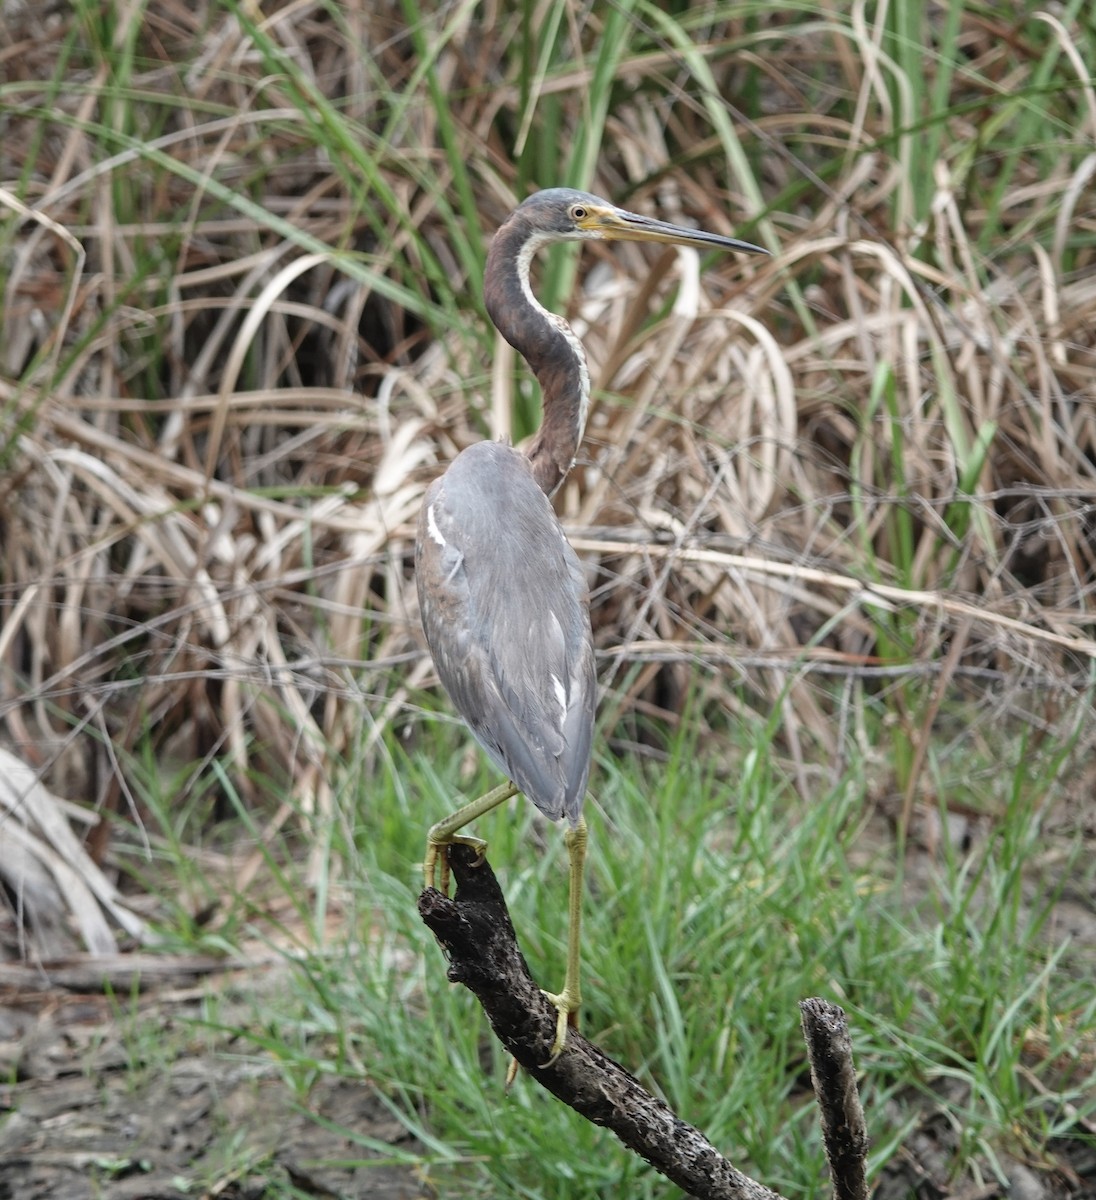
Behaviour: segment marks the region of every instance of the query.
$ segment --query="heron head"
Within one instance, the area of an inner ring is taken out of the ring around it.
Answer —
[[[567,188],[552,188],[533,193],[516,210],[528,223],[533,236],[544,241],[565,240],[626,240],[734,250],[751,253],[768,254],[765,249],[735,238],[665,222],[620,208],[593,194]]]

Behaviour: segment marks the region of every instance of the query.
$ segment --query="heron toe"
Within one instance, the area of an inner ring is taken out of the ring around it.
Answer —
[[[579,996],[566,985],[562,993],[554,994],[541,989],[543,993],[557,1010],[556,1032],[548,1060],[540,1066],[544,1068],[551,1066],[559,1057],[565,1047],[568,1027],[578,1025],[578,1013],[581,1001]]]
[[[485,840],[467,835],[448,836],[444,839],[428,836],[426,855],[423,863],[424,887],[429,888],[436,887],[443,895],[448,896],[450,872],[448,849],[452,844],[461,844],[469,846],[477,852],[477,865],[484,860],[488,845]],[[440,870],[440,882],[437,881]]]

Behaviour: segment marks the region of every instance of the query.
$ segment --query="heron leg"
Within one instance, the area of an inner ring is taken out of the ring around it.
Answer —
[[[577,1015],[581,1004],[580,967],[581,912],[585,856],[587,843],[587,827],[584,819],[580,816],[577,824],[565,832],[565,841],[569,857],[569,881],[568,910],[569,918],[567,960],[564,987],[559,994],[544,992],[558,1012],[556,1032],[548,1061],[542,1065],[546,1068],[556,1061],[565,1046],[568,1025],[577,1025]]]
[[[441,860],[440,875],[440,890],[448,895],[449,870],[448,857],[443,848],[456,842],[474,847],[482,859],[488,844],[482,839],[467,835],[459,835],[458,831],[477,818],[513,797],[519,791],[512,782],[498,787],[433,825],[428,832],[426,853],[423,864],[424,886],[428,888],[436,886],[439,856]]]

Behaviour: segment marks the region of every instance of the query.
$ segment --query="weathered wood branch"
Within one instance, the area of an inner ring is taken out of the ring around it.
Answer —
[[[621,1141],[682,1190],[702,1200],[784,1200],[779,1195],[735,1168],[700,1132],[680,1119],[664,1102],[651,1095],[629,1072],[572,1029],[563,1054],[552,1065],[546,1065],[554,1034],[556,1012],[535,983],[522,956],[502,893],[490,866],[469,847],[457,844],[449,848],[450,866],[458,888],[453,900],[434,889],[424,889],[419,900],[420,915],[440,942],[449,959],[448,979],[466,985],[477,997],[503,1046],[530,1076],[583,1117],[614,1132]],[[850,1123],[848,1081],[856,1098],[850,1044],[842,1010],[815,999],[802,1005],[805,1032],[809,1021],[816,1043],[811,1058],[837,1200],[862,1200],[867,1191],[839,1190],[838,1169],[843,1180],[855,1179],[856,1172],[848,1157],[859,1154],[861,1182],[866,1144],[862,1114],[858,1130]],[[831,1150],[831,1131],[837,1151]]]
[[[820,999],[812,998],[800,1002],[801,1020],[811,1069],[812,1081],[821,1112],[820,1118],[835,1200],[867,1200],[866,1158],[869,1142],[865,1119],[858,1092],[849,1031],[844,1012],[837,1006]]]

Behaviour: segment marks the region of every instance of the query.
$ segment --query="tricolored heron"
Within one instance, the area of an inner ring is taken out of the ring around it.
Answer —
[[[431,827],[423,870],[427,888],[435,885],[440,855],[442,891],[449,885],[445,846],[459,841],[485,851],[484,841],[458,833],[469,823],[521,791],[550,819],[568,818],[565,838],[569,855],[569,931],[565,982],[560,994],[545,993],[559,1012],[550,1062],[560,1053],[580,1002],[580,914],[586,831],[582,810],[588,781],[597,681],[584,571],[548,501],[574,463],[585,422],[591,385],[583,347],[568,323],[539,305],[530,288],[530,263],[537,249],[556,242],[578,240],[633,240],[766,253],[763,249],[733,238],[670,224],[624,210],[594,195],[562,187],[535,192],[516,209],[494,235],[486,263],[483,292],[488,313],[503,336],[527,360],[542,388],[543,424],[526,454],[499,442],[468,446],[425,493],[416,542],[417,587],[425,633],[441,683],[488,756],[511,780]]]

